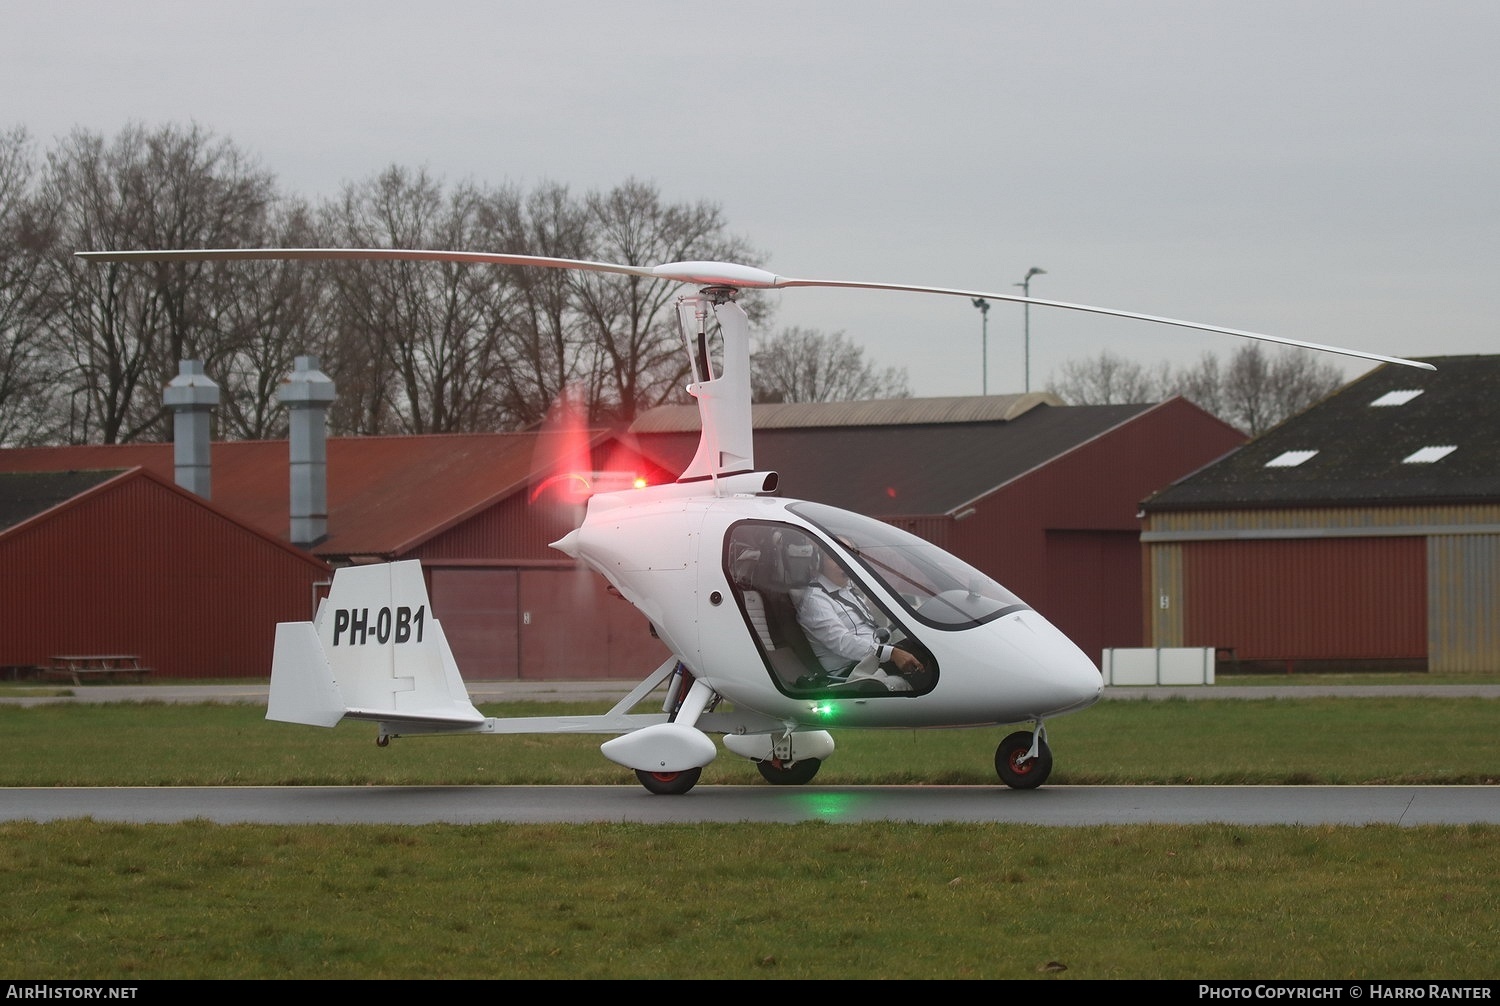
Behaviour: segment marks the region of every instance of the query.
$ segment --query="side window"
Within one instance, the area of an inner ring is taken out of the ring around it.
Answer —
[[[725,544],[725,570],[749,632],[757,644],[766,667],[779,689],[790,695],[813,697],[857,694],[862,696],[919,694],[931,689],[937,670],[930,653],[906,633],[885,610],[848,580],[850,571],[836,551],[802,528],[785,524],[748,521],[732,526]],[[924,671],[918,674],[908,665],[903,671],[878,658],[889,651],[891,643],[919,655]]]

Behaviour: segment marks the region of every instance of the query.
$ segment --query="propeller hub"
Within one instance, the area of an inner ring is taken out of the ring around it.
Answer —
[[[779,285],[780,278],[775,274],[759,268],[732,263],[700,261],[665,263],[650,268],[652,275],[658,278],[673,280],[703,287],[727,287],[737,290],[747,288],[770,288]]]

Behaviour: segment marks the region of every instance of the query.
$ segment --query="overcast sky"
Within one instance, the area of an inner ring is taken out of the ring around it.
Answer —
[[[763,251],[765,267],[793,277],[918,283],[1010,293],[1033,265],[1032,296],[1188,319],[1407,357],[1500,352],[1500,69],[1500,5],[1489,0],[1128,0],[927,2],[584,2],[269,2],[7,0],[0,12],[0,128],[26,126],[43,150],[77,126],[112,137],[124,124],[200,124],[257,157],[287,191],[316,201],[393,163],[487,184],[563,182],[581,194],[635,177],[654,182],[668,201],[719,203],[733,231]],[[878,364],[905,367],[919,395],[979,394],[983,319],[967,299],[882,292],[794,290],[778,294],[775,324],[847,331]],[[1235,338],[1032,307],[1031,387],[1041,388],[1062,363],[1110,350],[1151,364],[1233,351]],[[1022,308],[997,303],[988,314],[989,391],[1020,391],[1024,383]],[[1351,377],[1370,365],[1334,360]]]

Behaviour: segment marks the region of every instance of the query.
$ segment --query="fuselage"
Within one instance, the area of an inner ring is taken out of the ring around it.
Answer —
[[[603,575],[647,617],[657,634],[696,677],[733,704],[801,726],[959,726],[1039,720],[1084,708],[1098,699],[1103,681],[1097,668],[1063,633],[990,578],[923,540],[875,520],[821,505],[758,494],[767,476],[749,473],[717,480],[595,495],[582,526],[555,545]],[[829,556],[842,568],[897,645],[922,655],[925,674],[890,691],[867,678],[861,687],[829,682],[809,653],[797,616],[811,571],[801,565],[808,552]]]

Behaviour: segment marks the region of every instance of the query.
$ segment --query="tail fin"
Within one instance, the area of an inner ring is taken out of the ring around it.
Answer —
[[[458,727],[483,723],[484,717],[473,707],[439,622],[434,618],[418,561],[343,568],[336,571],[328,598],[322,602],[313,621],[277,625],[267,719],[330,727],[346,716],[388,722],[417,722]]]

